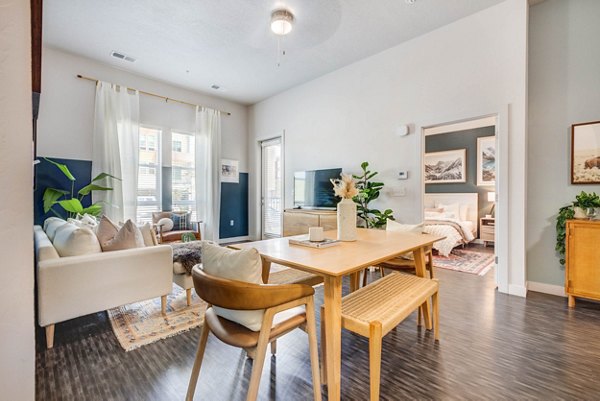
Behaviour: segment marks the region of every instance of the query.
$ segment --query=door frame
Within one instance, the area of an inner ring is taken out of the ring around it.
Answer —
[[[493,110],[479,110],[438,117],[427,123],[419,124],[416,131],[420,133],[421,147],[420,157],[421,173],[420,207],[423,211],[425,188],[425,178],[423,172],[423,166],[425,150],[425,131],[432,128],[448,125],[491,117],[495,117],[496,155],[496,196],[495,215],[497,220],[496,229],[495,255],[496,259],[496,282],[499,292],[509,294],[509,247],[508,236],[509,228],[508,183],[509,177],[508,172],[509,158],[508,160],[509,138],[508,117],[509,105],[502,105]]]
[[[285,209],[285,187],[286,183],[285,158],[285,129],[277,134],[258,139],[257,143],[259,151],[260,190],[259,194],[260,216],[260,239],[266,239],[274,237],[272,236],[266,236],[264,230],[265,226],[264,219],[264,183],[263,160],[263,156],[262,143],[272,140],[280,138],[281,144],[281,176],[282,194],[281,203],[282,211],[280,221],[281,232],[283,233],[283,212]]]

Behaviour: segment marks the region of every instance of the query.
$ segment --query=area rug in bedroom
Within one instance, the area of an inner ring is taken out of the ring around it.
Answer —
[[[434,265],[435,267],[483,276],[494,266],[494,259],[495,257],[493,253],[485,253],[459,249],[454,249],[448,257],[440,256],[434,256]]]
[[[159,297],[152,299],[123,306],[109,310],[108,314],[113,330],[120,344],[125,351],[130,351],[145,345],[170,337],[199,326],[203,323],[206,304],[192,290],[192,305],[186,306],[186,292],[178,286],[173,285],[173,289],[168,298],[166,315],[161,314],[161,303]]]

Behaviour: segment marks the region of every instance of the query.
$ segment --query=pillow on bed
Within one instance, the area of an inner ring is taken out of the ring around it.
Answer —
[[[441,212],[431,212],[425,211],[424,215],[425,219],[431,220],[435,220],[441,218],[447,218],[448,216],[443,211]],[[440,209],[438,210],[442,210],[444,209]]]
[[[460,218],[460,207],[459,203],[447,204],[440,203],[436,206],[443,209],[445,214],[446,214],[446,217],[458,219]]]
[[[426,213],[443,213],[444,211],[444,209],[442,208],[425,208],[424,211]]]
[[[423,232],[423,222],[415,225],[403,224],[396,222],[392,220],[387,220],[386,231],[420,234]]]
[[[467,221],[468,219],[468,213],[470,205],[468,204],[460,204],[459,211],[460,220],[463,221]]]

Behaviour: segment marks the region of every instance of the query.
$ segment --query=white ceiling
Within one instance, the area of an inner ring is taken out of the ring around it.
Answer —
[[[43,38],[45,44],[122,68],[143,75],[184,87],[247,104],[252,104],[291,87],[305,82],[498,3],[504,0],[418,0],[411,6],[402,0],[121,0],[48,0],[44,2]],[[293,31],[283,39],[283,47],[287,52],[277,68],[277,40],[269,28],[271,11],[283,7],[289,9],[296,18]],[[137,58],[135,64],[110,57],[111,51],[118,51]],[[214,91],[210,88],[215,83],[225,90]]]

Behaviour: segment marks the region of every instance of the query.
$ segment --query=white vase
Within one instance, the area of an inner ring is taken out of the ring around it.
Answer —
[[[341,241],[356,241],[357,237],[356,220],[356,205],[352,199],[342,199],[337,206],[337,227],[338,235],[337,239]]]
[[[584,208],[579,207],[574,207],[574,218],[577,219],[586,219],[587,217],[587,215]]]

